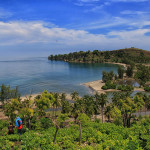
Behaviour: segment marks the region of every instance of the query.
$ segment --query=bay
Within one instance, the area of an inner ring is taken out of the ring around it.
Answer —
[[[42,58],[38,57],[39,58],[31,58],[18,60],[6,61],[0,61],[0,86],[3,82],[6,85],[10,85],[12,89],[13,88],[17,86],[19,87],[19,92],[20,92],[22,96],[28,94],[33,93],[39,93],[45,91],[43,90],[47,90],[50,92],[61,92],[70,93],[74,91],[76,91],[82,96],[91,92],[90,89],[84,86],[83,83],[102,79],[102,71],[111,71],[111,70],[117,73],[118,65],[112,64],[99,63],[95,64],[74,63],[70,63],[62,61],[51,61],[46,58],[47,57]]]

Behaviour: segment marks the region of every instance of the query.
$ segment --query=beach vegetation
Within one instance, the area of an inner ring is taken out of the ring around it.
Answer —
[[[130,85],[119,84],[117,87],[117,90],[126,91],[133,91],[134,89],[134,87]]]
[[[128,77],[132,77],[133,75],[133,68],[134,70],[133,66],[129,65],[130,66],[127,66],[126,74]]]
[[[14,98],[19,98],[20,96],[20,94],[18,90],[18,87],[14,88],[16,89],[11,89],[10,86],[7,86],[3,84],[0,86],[0,102],[4,103],[5,102],[8,100],[12,99],[12,98],[16,99]]]
[[[115,75],[113,71],[108,72],[104,71],[102,73],[102,80],[104,83],[107,82],[112,81],[114,79]]]
[[[0,148],[3,149],[7,147],[7,149],[75,149],[126,149],[148,149],[150,144],[149,139],[150,117],[144,117],[138,118],[132,113],[135,113],[142,110],[143,107],[150,108],[149,100],[150,100],[149,96],[139,93],[132,97],[129,92],[124,92],[114,93],[112,97],[112,102],[108,104],[108,98],[106,94],[99,94],[97,93],[93,96],[89,95],[81,96],[75,99],[73,103],[69,103],[66,99],[66,94],[55,93],[44,91],[42,94],[37,96],[33,99],[29,96],[23,101],[20,99],[12,99],[7,101],[7,111],[5,112],[8,117],[7,121],[0,120]],[[23,121],[24,125],[24,132],[21,136],[17,135],[16,130],[14,135],[7,135],[7,131],[8,121],[16,122],[15,121],[16,115],[19,115]],[[49,116],[45,109],[54,108],[53,104],[57,97],[61,104],[57,107],[64,107],[62,113],[54,118],[53,116]],[[99,114],[102,121],[98,121]],[[35,107],[33,110],[33,106]]]
[[[144,86],[146,82],[150,81],[150,67],[148,66],[141,65],[137,65],[137,71],[134,77],[134,78],[139,82],[140,86]]]
[[[118,69],[118,75],[119,79],[123,79],[124,72],[125,72],[124,68],[121,66],[119,66]]]

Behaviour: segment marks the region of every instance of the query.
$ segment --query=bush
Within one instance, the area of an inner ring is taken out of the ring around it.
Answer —
[[[90,120],[90,119],[85,113],[81,113],[81,115],[80,113],[77,119],[78,120],[82,123],[80,124],[84,124],[89,122]]]
[[[150,92],[150,87],[144,87],[144,90],[148,92]]]
[[[118,85],[117,89],[123,91],[130,91],[134,90],[134,87],[130,85]]]
[[[52,126],[53,126],[53,125],[52,121],[48,118],[43,117],[43,118],[40,119],[41,126],[43,129],[47,129]]]
[[[102,86],[103,91],[104,90],[111,89],[116,89],[116,84],[110,81],[107,81],[104,86]]]
[[[103,91],[104,90],[107,90],[108,89],[106,85],[102,86]]]

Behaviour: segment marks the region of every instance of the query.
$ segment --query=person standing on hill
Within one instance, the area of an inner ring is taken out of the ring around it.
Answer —
[[[10,136],[10,134],[14,134],[14,130],[13,129],[14,127],[12,123],[10,123],[10,125],[8,127],[8,132],[7,132]]]
[[[21,133],[23,126],[21,118],[18,116],[16,119],[16,125],[18,130],[18,134],[21,135]]]

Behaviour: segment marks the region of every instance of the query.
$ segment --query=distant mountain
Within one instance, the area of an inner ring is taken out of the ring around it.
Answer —
[[[85,51],[75,52],[67,54],[51,55],[47,58],[50,60],[58,60],[70,62],[90,63],[96,63],[109,62],[124,63],[128,64],[135,63],[150,63],[150,51],[140,49],[132,47],[131,48],[119,49],[120,50],[104,51],[97,50],[91,51]]]

